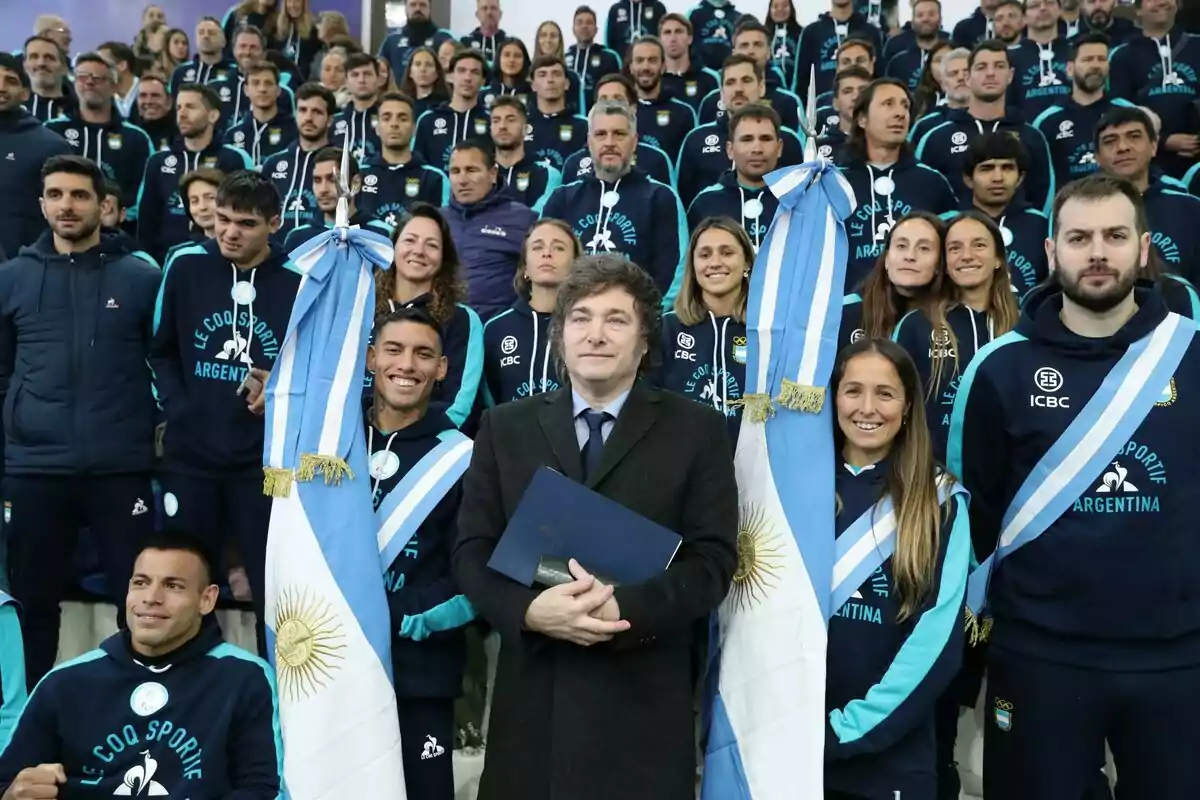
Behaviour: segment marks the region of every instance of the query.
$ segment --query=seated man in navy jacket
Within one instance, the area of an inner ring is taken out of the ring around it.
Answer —
[[[0,759],[0,786],[4,786],[3,800],[31,798],[109,798],[116,795],[179,797],[221,797],[230,800],[274,800],[281,789],[278,706],[269,665],[248,653],[224,642],[214,612],[218,593],[205,551],[188,537],[148,538],[133,567],[125,602],[126,629],[106,639],[99,648],[58,666],[34,690]]]

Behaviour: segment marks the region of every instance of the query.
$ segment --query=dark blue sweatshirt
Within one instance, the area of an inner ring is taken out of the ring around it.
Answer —
[[[484,364],[483,327],[477,313],[466,305],[458,304],[450,320],[442,326],[443,355],[448,359],[447,377],[435,387],[431,399],[431,409],[442,411],[460,429],[471,430],[477,411],[481,378]],[[430,307],[434,299],[433,294],[424,294],[402,305],[393,301],[388,304],[393,310],[399,306],[424,308],[432,314]],[[366,394],[371,394],[374,376],[368,371],[365,382]]]
[[[220,103],[221,117],[215,129],[219,132],[224,132],[242,122],[250,113],[251,103],[245,92],[245,79],[236,69],[224,77],[211,83],[211,88],[217,92]],[[277,111],[293,115],[295,111],[294,95],[286,85],[282,85],[277,103]]]
[[[422,114],[416,124],[412,150],[421,156],[425,162],[443,171],[447,171],[451,151],[457,143],[476,137],[487,137],[491,128],[487,112],[480,105],[462,113],[454,111],[447,102]]]
[[[887,77],[902,81],[907,85],[910,91],[914,91],[919,83],[926,62],[926,51],[918,47],[914,43],[912,47],[897,51],[884,62],[883,74]]]
[[[1190,194],[1200,197],[1200,163],[1196,163],[1185,175],[1181,182],[1187,189]]]
[[[1108,37],[1112,48],[1129,43],[1141,34],[1140,28],[1130,19],[1120,16],[1113,16],[1107,28],[1093,28],[1081,14],[1079,21],[1079,28],[1078,35],[1083,35],[1089,33],[1101,33]]]
[[[0,250],[13,257],[22,246],[33,243],[48,226],[40,208],[41,184],[40,172],[44,162],[52,156],[70,154],[73,148],[62,137],[48,130],[33,116],[18,108],[8,112],[0,112],[0,183],[5,189],[0,195]]]
[[[379,156],[362,169],[362,187],[356,199],[356,204],[362,213],[379,219],[394,227],[399,224],[400,219],[412,204],[419,201],[428,203],[437,207],[444,207],[450,203],[450,184],[447,176],[440,170],[425,163],[418,154],[413,153],[409,161],[402,165],[388,165]]]
[[[503,193],[539,214],[552,191],[561,184],[561,172],[552,166],[548,166],[527,151],[525,157],[518,162],[506,167],[497,163],[497,186]]]
[[[0,267],[0,393],[4,398],[5,472],[10,475],[86,475],[148,472],[153,466],[154,401],[147,363],[155,300],[161,278],[161,270],[132,255],[117,237],[105,236],[96,248],[70,256],[55,252],[52,233],[48,232]]]
[[[555,190],[543,210],[542,217],[564,220],[570,225],[589,254],[621,253],[647,271],[665,298],[681,267],[688,240],[686,218],[678,198],[670,188],[649,178],[635,167],[616,183],[604,182],[593,176],[564,185]],[[613,207],[602,205],[602,196],[613,190],[619,197]]]
[[[399,697],[456,697],[460,694],[466,655],[463,627],[475,617],[475,610],[458,589],[450,568],[449,554],[457,534],[456,517],[462,497],[461,482],[455,484],[418,527],[417,531],[384,574],[392,626],[392,659],[396,692]],[[441,410],[431,409],[414,424],[394,432],[375,428],[368,403],[365,421],[373,463],[397,468],[372,473],[373,501],[375,510],[418,462],[442,441],[443,435],[456,430],[454,423]]]
[[[44,763],[62,763],[67,779],[58,796],[82,800],[106,800],[116,795],[272,800],[280,794],[283,755],[273,671],[264,661],[224,641],[214,615],[205,617],[198,635],[171,653],[154,659],[133,655],[127,631],[112,635],[98,648],[55,667],[33,690],[13,736],[0,757],[0,788],[7,789],[22,769]]]
[[[512,307],[491,318],[484,326],[484,400],[487,407],[559,389],[559,366],[550,346],[550,330],[551,314],[533,311],[526,299],[518,297]]]
[[[433,22],[410,22],[386,37],[380,47],[378,55],[388,60],[393,75],[398,82],[405,74],[409,58],[413,50],[420,46],[430,47],[436,52],[444,42],[455,38],[452,32],[439,28]]]
[[[870,575],[829,621],[827,659],[826,704],[829,716],[825,754],[825,787],[857,797],[934,797],[937,767],[934,739],[934,709],[938,699],[957,674],[962,658],[964,635],[963,604],[971,544],[966,495],[959,493],[943,504],[936,560],[927,594],[914,613],[902,621],[897,620],[902,601],[895,583],[893,559],[889,558]],[[835,521],[839,537],[886,494],[889,464],[886,460],[860,470],[839,463],[834,485],[842,505]]]
[[[724,121],[699,126],[690,131],[682,144],[677,162],[677,187],[681,202],[688,207],[702,189],[718,182],[724,174],[731,169],[731,159],[727,156],[728,124]],[[778,166],[783,167],[803,163],[803,150],[801,141],[795,132],[786,128],[781,131],[783,150]]]
[[[690,230],[695,230],[706,217],[725,216],[740,222],[757,251],[766,235],[778,207],[778,200],[767,187],[752,188],[741,185],[735,172],[731,170],[722,175],[720,181],[702,190],[688,208],[687,221]]]
[[[281,197],[281,224],[276,236],[277,240],[283,242],[290,230],[317,221],[322,215],[312,191],[312,174],[315,168],[314,159],[318,150],[304,151],[298,143],[283,151],[265,157],[259,171],[270,179]]]
[[[980,42],[986,39],[994,38],[993,21],[985,16],[981,8],[976,8],[970,16],[959,21],[954,27],[951,39],[953,44],[957,47],[972,49]]]
[[[1030,124],[1013,117],[985,121],[974,119],[966,109],[954,109],[946,112],[941,122],[924,134],[917,145],[915,157],[945,176],[961,202],[969,201],[971,194],[963,184],[962,169],[969,143],[979,136],[994,132],[1009,132],[1017,135],[1027,151],[1030,161],[1025,180],[1019,192],[1035,208],[1048,212],[1055,193],[1055,186],[1048,145],[1042,134]]]
[[[819,156],[830,160],[839,165],[845,162],[846,156],[844,148],[848,137],[835,122],[832,126],[827,127],[825,133],[817,141],[817,151]]]
[[[1200,451],[1189,434],[1195,419],[1185,399],[1200,390],[1200,346],[1194,341],[1158,402],[1113,460],[1039,538],[1010,554],[991,574],[988,604],[995,621],[990,640],[996,646],[1048,661],[1110,671],[1151,671],[1200,665],[1200,580],[1194,568],[1196,545],[1191,535],[1200,469]],[[1168,310],[1154,288],[1140,284],[1135,288],[1138,311],[1113,337],[1087,339],[1070,332],[1061,322],[1062,290],[1050,285],[1027,297],[1018,329],[979,355],[964,376],[953,411],[947,465],[971,493],[972,530],[976,557],[982,561],[994,551],[1005,511],[1025,478],[1081,411],[1121,356],[1163,320]]]
[[[222,256],[216,241],[176,250],[166,265],[154,316],[154,336],[150,357],[158,398],[167,422],[163,453],[167,470],[198,475],[249,475],[261,471],[264,428],[263,418],[248,411],[246,399],[236,393],[251,366],[270,371],[282,345],[301,277],[282,249],[273,245],[266,261],[253,270],[240,271]],[[252,297],[249,303],[234,301],[235,285],[240,298]]]
[[[808,98],[810,72],[815,66],[816,74],[816,93],[821,94],[830,90],[837,70],[836,55],[838,46],[847,38],[862,38],[872,42],[876,54],[882,53],[882,36],[878,28],[870,24],[864,15],[856,10],[845,23],[835,22],[828,12],[821,14],[816,21],[805,27],[801,37],[796,70],[795,92],[798,97]]]
[[[46,128],[64,137],[78,155],[85,157],[99,165],[107,178],[116,182],[121,188],[121,202],[128,210],[128,219],[136,222],[138,213],[137,197],[149,157],[156,149],[145,131],[123,120],[114,107],[111,121],[105,124],[87,123],[77,118],[59,117],[46,123]]]
[[[296,121],[290,112],[281,110],[270,120],[264,123],[258,122],[252,114],[246,114],[243,120],[229,129],[224,138],[225,142],[249,154],[252,162],[256,168],[262,168],[269,156],[287,150],[296,144],[299,134]]]
[[[494,189],[477,203],[466,207],[453,199],[443,213],[450,227],[463,269],[462,277],[468,286],[468,304],[482,316],[488,318],[511,305],[515,298],[513,279],[525,236],[538,217],[536,213],[504,192]]]
[[[911,22],[907,22],[902,27],[900,31],[886,40],[881,56],[877,59],[877,63],[886,65],[900,53],[920,50],[915,33],[912,28]],[[938,29],[937,40],[950,40],[950,33],[943,29]],[[921,53],[917,53],[918,59]]]
[[[331,142],[334,147],[344,148],[348,142],[354,158],[361,164],[373,160],[379,152],[381,145],[377,131],[379,104],[377,103],[362,111],[357,111],[353,103],[349,103],[344,109],[334,116]]]
[[[643,35],[657,36],[661,19],[668,11],[660,0],[618,0],[609,7],[604,30],[604,39],[606,46],[622,54],[634,40]]]
[[[78,102],[77,98],[68,88],[73,89],[72,85],[68,83],[61,98],[45,98],[30,90],[29,98],[22,104],[24,109],[43,123],[61,116],[69,116],[77,113]]]
[[[708,69],[693,60],[687,73],[664,72],[662,76],[662,85],[665,93],[688,104],[698,114],[703,100],[712,92],[719,88],[720,74]]]
[[[1047,108],[1033,122],[1034,127],[1041,132],[1049,147],[1052,168],[1056,186],[1064,186],[1071,181],[1091,174],[1098,169],[1095,153],[1095,129],[1098,122],[1113,105],[1132,105],[1124,99],[1106,97],[1088,106],[1081,106],[1068,95],[1058,103]]]
[[[771,22],[767,19],[763,21],[772,34],[770,46],[772,51],[771,60],[785,78],[785,88],[794,91],[796,80],[796,67],[798,60],[799,47],[803,28],[799,23],[792,21],[783,23]]]
[[[1071,81],[1067,73],[1067,63],[1069,59],[1069,47],[1066,38],[1056,38],[1049,46],[1044,46],[1027,39],[1022,40],[1018,45],[1008,48],[1007,54],[1014,76],[1008,91],[1008,105],[1017,109],[1024,120],[1031,121],[1049,107],[1069,100],[1071,93]]]
[[[731,2],[725,2],[719,6],[706,0],[701,1],[688,12],[688,18],[693,28],[693,57],[698,59],[705,68],[719,71],[725,58],[731,54],[735,28],[742,14]]]
[[[1169,175],[1176,178],[1182,177],[1195,161],[1167,149],[1164,143],[1170,136],[1181,133],[1193,135],[1200,131],[1200,43],[1200,37],[1189,34],[1170,38],[1171,56],[1169,61],[1155,59],[1145,75],[1144,82],[1130,99],[1156,113],[1161,121],[1160,142],[1155,161]]]
[[[618,51],[596,43],[581,47],[576,43],[566,49],[565,58],[568,73],[575,75],[581,87],[583,106],[580,110],[585,111],[591,107],[595,98],[595,83],[601,77],[621,71],[622,60]],[[530,109],[531,113],[537,108],[536,104]]]
[[[1200,275],[1200,227],[1196,224],[1200,217],[1200,199],[1183,191],[1179,185],[1173,182],[1169,184],[1162,178],[1151,179],[1150,186],[1143,195],[1153,244],[1165,263],[1167,269],[1186,278],[1194,284]]]
[[[587,121],[584,117],[572,115],[568,112],[544,114],[537,110],[536,103],[532,103],[528,113],[527,134],[525,138],[525,152],[535,159],[548,164],[561,172],[564,163],[571,154],[587,146]]]
[[[1188,34],[1182,25],[1176,25],[1166,36],[1159,38],[1149,37],[1140,30],[1124,44],[1118,47],[1118,43],[1113,42],[1110,57],[1110,72],[1109,89],[1113,96],[1133,99],[1150,84],[1152,71],[1158,66],[1157,76],[1161,85],[1163,72],[1161,68],[1164,58],[1160,51],[1161,46],[1166,45],[1171,51],[1171,63],[1175,62],[1180,56],[1187,65],[1192,62],[1191,51],[1197,44],[1194,35]]]
[[[779,115],[784,127],[794,129],[800,129],[800,100],[789,91],[779,86],[767,85],[762,102],[773,108]],[[726,126],[729,115],[722,99],[720,89],[712,90],[702,101],[696,116],[700,124],[719,123]]]
[[[662,151],[673,160],[677,159],[683,140],[697,124],[697,116],[691,106],[684,102],[670,97],[663,93],[655,100],[639,100],[637,106],[637,129],[639,141],[645,143]]]
[[[332,229],[334,225],[323,215],[319,221],[293,229],[288,234],[285,239],[283,248],[286,253],[293,253],[299,247],[322,233]],[[356,226],[390,239],[394,231],[394,226],[378,219],[355,208],[348,221],[351,227]]]
[[[853,189],[858,203],[853,215],[846,221],[849,249],[845,286],[848,291],[857,286],[870,270],[882,252],[887,233],[898,219],[914,210],[941,214],[957,208],[955,196],[945,177],[915,159],[906,149],[899,161],[890,167],[883,168],[875,167],[847,153],[843,154],[842,173]]]
[[[478,26],[469,35],[460,38],[460,42],[465,46],[481,53],[487,60],[490,66],[495,60],[502,44],[510,36],[502,29],[497,29],[493,35],[484,35]]]
[[[1044,246],[1049,230],[1049,221],[1044,214],[1022,202],[1014,200],[1002,214],[992,218],[1000,228],[1006,240],[1007,261],[1012,285],[1019,300],[1048,277],[1048,266]],[[958,212],[941,215],[949,222],[957,216]],[[968,205],[967,210],[983,211]]]
[[[201,167],[213,167],[227,174],[234,171],[254,168],[251,160],[245,152],[231,146],[221,144],[215,139],[208,147],[198,152],[187,151],[182,145],[156,153],[150,157],[137,201],[138,209],[138,239],[153,257],[163,262],[167,249],[189,239],[190,220],[178,191],[180,178],[188,172]]]
[[[987,313],[976,311],[965,305],[956,305],[946,311],[947,323],[953,338],[941,326],[935,331],[929,317],[921,310],[910,311],[899,321],[891,337],[908,352],[917,368],[923,390],[927,424],[929,428],[935,457],[940,463],[944,463],[952,409],[963,373],[981,348],[993,340],[993,324]],[[935,365],[938,359],[942,361],[937,383],[931,386]]]
[[[747,337],[745,324],[730,317],[716,317],[709,311],[706,319],[694,325],[684,325],[673,310],[663,314],[661,337],[661,362],[655,380],[656,385],[711,407],[726,416],[731,444],[735,449],[741,422],[741,405],[735,402],[742,398],[746,383]]]
[[[177,66],[170,77],[169,92],[172,96],[177,96],[180,87],[185,84],[194,83],[205,85],[211,84],[237,72],[237,65],[231,60],[223,60],[214,65],[203,64],[198,53],[193,59]]]
[[[650,178],[670,187],[676,187],[676,176],[673,163],[664,152],[655,147],[639,142],[633,155],[632,165],[638,168]],[[564,184],[570,183],[590,177],[594,175],[592,158],[588,149],[581,149],[568,157],[564,163],[562,170]]]

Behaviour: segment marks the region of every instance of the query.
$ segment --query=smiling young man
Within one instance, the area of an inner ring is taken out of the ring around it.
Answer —
[[[502,640],[487,758],[480,784],[479,800],[559,796],[579,800],[692,800],[695,796],[693,630],[724,598],[736,564],[737,494],[724,416],[707,406],[638,381],[659,353],[660,296],[647,272],[618,254],[579,258],[559,290],[550,332],[554,350],[569,377],[570,386],[485,411],[463,487],[464,497],[453,556],[455,574],[467,598],[499,632]],[[682,536],[682,546],[666,571],[642,583],[612,587],[601,584],[572,559],[572,582],[541,591],[521,585],[486,566],[510,516],[536,472],[547,466]],[[531,734],[554,744],[552,748],[529,748]]]
[[[56,667],[34,690],[0,759],[0,784],[3,800],[64,797],[98,800],[116,795],[222,797],[231,800],[273,800],[280,792],[282,748],[273,674],[267,663],[225,642],[214,614],[218,591],[210,560],[202,544],[183,534],[148,537],[134,562],[124,601],[126,629],[106,639],[99,648]]]
[[[415,531],[407,541],[391,538],[384,552],[389,563],[384,577],[393,629],[392,654],[401,731],[406,789],[409,800],[451,800],[455,794],[451,753],[454,736],[454,699],[460,692],[465,661],[465,642],[461,628],[475,617],[475,610],[459,592],[450,568],[450,552],[457,534],[456,518],[462,497],[461,481],[454,480],[429,488],[418,482],[409,491],[391,494],[402,482],[408,485],[424,476],[442,472],[461,476],[469,460],[472,445],[443,411],[429,408],[434,388],[449,372],[439,326],[423,307],[401,307],[377,319],[366,361],[374,375],[373,396],[365,411],[374,510],[385,531],[411,513],[409,505],[418,495],[428,503],[428,513],[405,528]]]
[[[301,277],[285,252],[270,241],[280,222],[280,197],[268,179],[252,171],[238,171],[226,176],[217,192],[216,240],[177,249],[166,264],[157,303],[150,362],[165,419],[163,471],[164,501],[168,527],[210,536],[215,550],[227,536],[238,548],[249,577],[259,621],[262,617],[266,537],[271,501],[262,491],[262,455],[264,426],[259,405],[252,407],[243,390],[251,369],[269,370],[280,350]]]
[[[1200,354],[1193,321],[1170,313],[1156,288],[1137,281],[1151,254],[1151,237],[1139,191],[1126,181],[1096,174],[1071,183],[1056,196],[1046,254],[1054,281],[1027,296],[1016,331],[997,340],[971,362],[961,381],[952,416],[947,465],[971,493],[971,534],[979,564],[966,593],[974,616],[989,630],[983,792],[991,800],[1061,800],[1086,796],[1106,741],[1110,745],[1124,797],[1180,798],[1200,796],[1200,774],[1177,754],[1200,751],[1200,731],[1191,721],[1200,698],[1200,583],[1192,564],[1193,540],[1187,536],[1200,476],[1200,452],[1184,431],[1194,420],[1193,393],[1200,392]]]
[[[26,40],[23,53],[23,66],[31,82],[30,96],[23,106],[33,115],[43,122],[73,111],[77,102],[76,98],[69,91],[70,84],[64,80],[68,70],[63,53],[54,41],[46,37],[34,36]]]

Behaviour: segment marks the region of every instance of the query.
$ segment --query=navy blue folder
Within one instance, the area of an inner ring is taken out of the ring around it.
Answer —
[[[641,583],[663,572],[670,564],[681,543],[679,535],[547,467],[542,467],[533,476],[488,563],[489,567],[527,586],[532,586],[539,562],[543,557],[574,558],[589,572],[605,576],[622,585]]]

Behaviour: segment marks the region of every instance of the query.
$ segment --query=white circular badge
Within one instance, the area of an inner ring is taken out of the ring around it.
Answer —
[[[164,511],[168,517],[174,517],[177,513],[179,509],[179,502],[177,498],[173,493],[168,492],[164,494],[163,501]]]
[[[369,472],[372,478],[379,480],[387,480],[396,474],[400,465],[399,457],[391,451],[385,450],[372,454],[369,464]]]
[[[1045,62],[1049,62],[1053,60],[1054,55],[1053,51],[1049,50],[1040,50],[1039,53],[1040,60]]]
[[[140,716],[145,717],[155,714],[167,704],[169,697],[168,691],[162,684],[155,682],[145,682],[136,687],[131,696],[130,701],[131,709]]]
[[[253,285],[247,281],[236,281],[233,286],[231,292],[232,297],[235,302],[240,305],[248,305],[254,301],[256,296],[256,291]]]
[[[1010,229],[1006,227],[1001,227],[1000,230],[1003,242],[1006,247],[1011,246],[1014,239],[1014,235]]]
[[[606,208],[610,209],[616,206],[620,200],[620,196],[618,192],[614,190],[609,190],[604,192],[601,198],[601,204]]]
[[[742,214],[744,218],[756,220],[761,216],[764,209],[761,201],[755,197],[744,202],[742,208]]]
[[[714,10],[714,17],[718,19],[723,19],[725,16],[725,11],[720,9]]]
[[[875,193],[881,195],[889,195],[893,193],[895,189],[895,184],[893,179],[888,176],[882,176],[874,180],[873,186]]]
[[[1161,58],[1166,58],[1171,55],[1171,48],[1165,44],[1159,44],[1158,49]]]
[[[845,37],[848,33],[848,25],[844,24],[836,24],[835,27],[835,32],[838,37]]]

